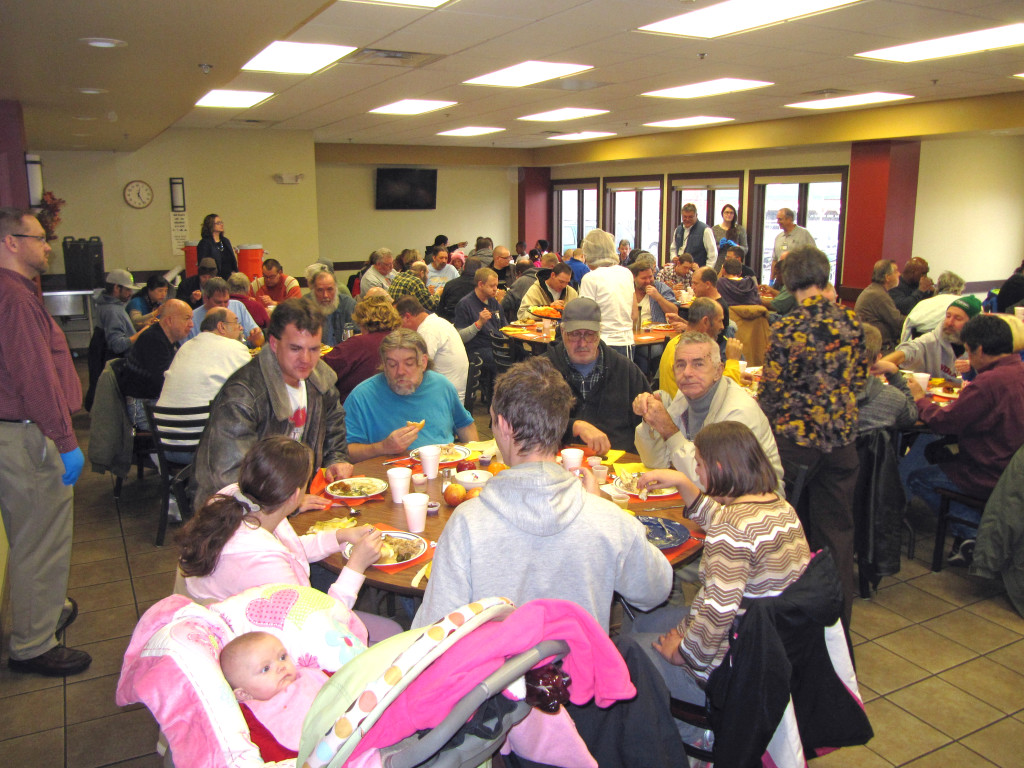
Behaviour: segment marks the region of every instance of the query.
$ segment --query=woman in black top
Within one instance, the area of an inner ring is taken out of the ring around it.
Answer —
[[[227,279],[234,272],[239,271],[234,250],[231,243],[224,235],[224,225],[221,217],[216,214],[209,214],[204,218],[201,233],[201,240],[198,246],[198,261],[201,262],[203,258],[212,258],[216,262],[218,270],[217,276]]]

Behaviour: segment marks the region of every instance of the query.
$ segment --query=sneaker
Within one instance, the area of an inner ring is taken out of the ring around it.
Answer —
[[[969,566],[973,558],[973,551],[975,544],[975,539],[964,539],[957,537],[954,541],[952,550],[947,557],[947,562],[949,565],[962,566]]]
[[[83,651],[59,645],[31,659],[20,660],[11,658],[7,660],[9,668],[15,671],[40,674],[46,676],[59,677],[81,673],[89,667],[91,660],[89,654]]]
[[[172,494],[169,499],[168,518],[169,522],[176,523],[182,522],[182,517],[175,497]]]

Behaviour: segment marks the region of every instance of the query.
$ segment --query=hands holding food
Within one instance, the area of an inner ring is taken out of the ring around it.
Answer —
[[[381,531],[371,526],[364,526],[360,529],[348,529],[361,536],[355,542],[348,559],[347,566],[360,573],[364,572],[366,568],[380,560],[382,552],[382,536]],[[339,530],[339,537],[342,532]]]
[[[743,350],[743,344],[739,339],[733,338],[728,338],[726,341],[726,345],[725,356],[727,360],[734,360],[738,361],[741,359]]]
[[[898,366],[894,363],[883,359],[879,359],[870,367],[869,372],[871,375],[878,376],[885,374],[894,374],[898,372]]]
[[[485,324],[492,318],[492,314],[488,308],[483,308],[479,314],[477,324],[478,322],[478,327],[482,327]]]
[[[970,361],[965,359],[959,359],[954,362],[954,368],[956,372],[961,375],[968,372],[971,368]]]
[[[687,504],[692,504],[700,492],[696,485],[683,473],[673,469],[656,469],[650,470],[639,477],[637,481],[638,490],[652,490],[675,487]]]
[[[325,469],[325,479],[328,484],[337,480],[346,479],[352,476],[353,470],[353,465],[347,462],[338,462]]]
[[[385,454],[402,454],[406,452],[411,444],[415,441],[424,422],[408,422],[405,426],[397,428],[389,434],[382,444],[383,449]]]
[[[639,416],[665,439],[679,431],[658,395],[651,393],[642,393],[634,400],[633,407],[634,413]]]

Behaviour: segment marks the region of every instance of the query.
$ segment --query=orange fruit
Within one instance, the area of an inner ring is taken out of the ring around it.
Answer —
[[[501,462],[496,461],[492,461],[487,467],[488,471],[493,475],[495,475],[504,470],[509,468],[509,465]]]

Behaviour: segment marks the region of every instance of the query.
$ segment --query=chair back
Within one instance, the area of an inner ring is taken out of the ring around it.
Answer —
[[[480,387],[480,379],[483,366],[483,361],[479,354],[473,354],[470,358],[464,400],[464,407],[471,412],[476,395]]]
[[[492,352],[496,369],[496,375],[499,375],[507,370],[515,363],[515,348],[512,340],[506,337],[491,337]]]
[[[168,477],[184,466],[192,462],[168,461],[167,454],[188,454],[191,458],[198,449],[199,442],[210,416],[210,404],[201,406],[178,408],[164,407],[146,402],[144,406],[156,446],[161,474]]]

